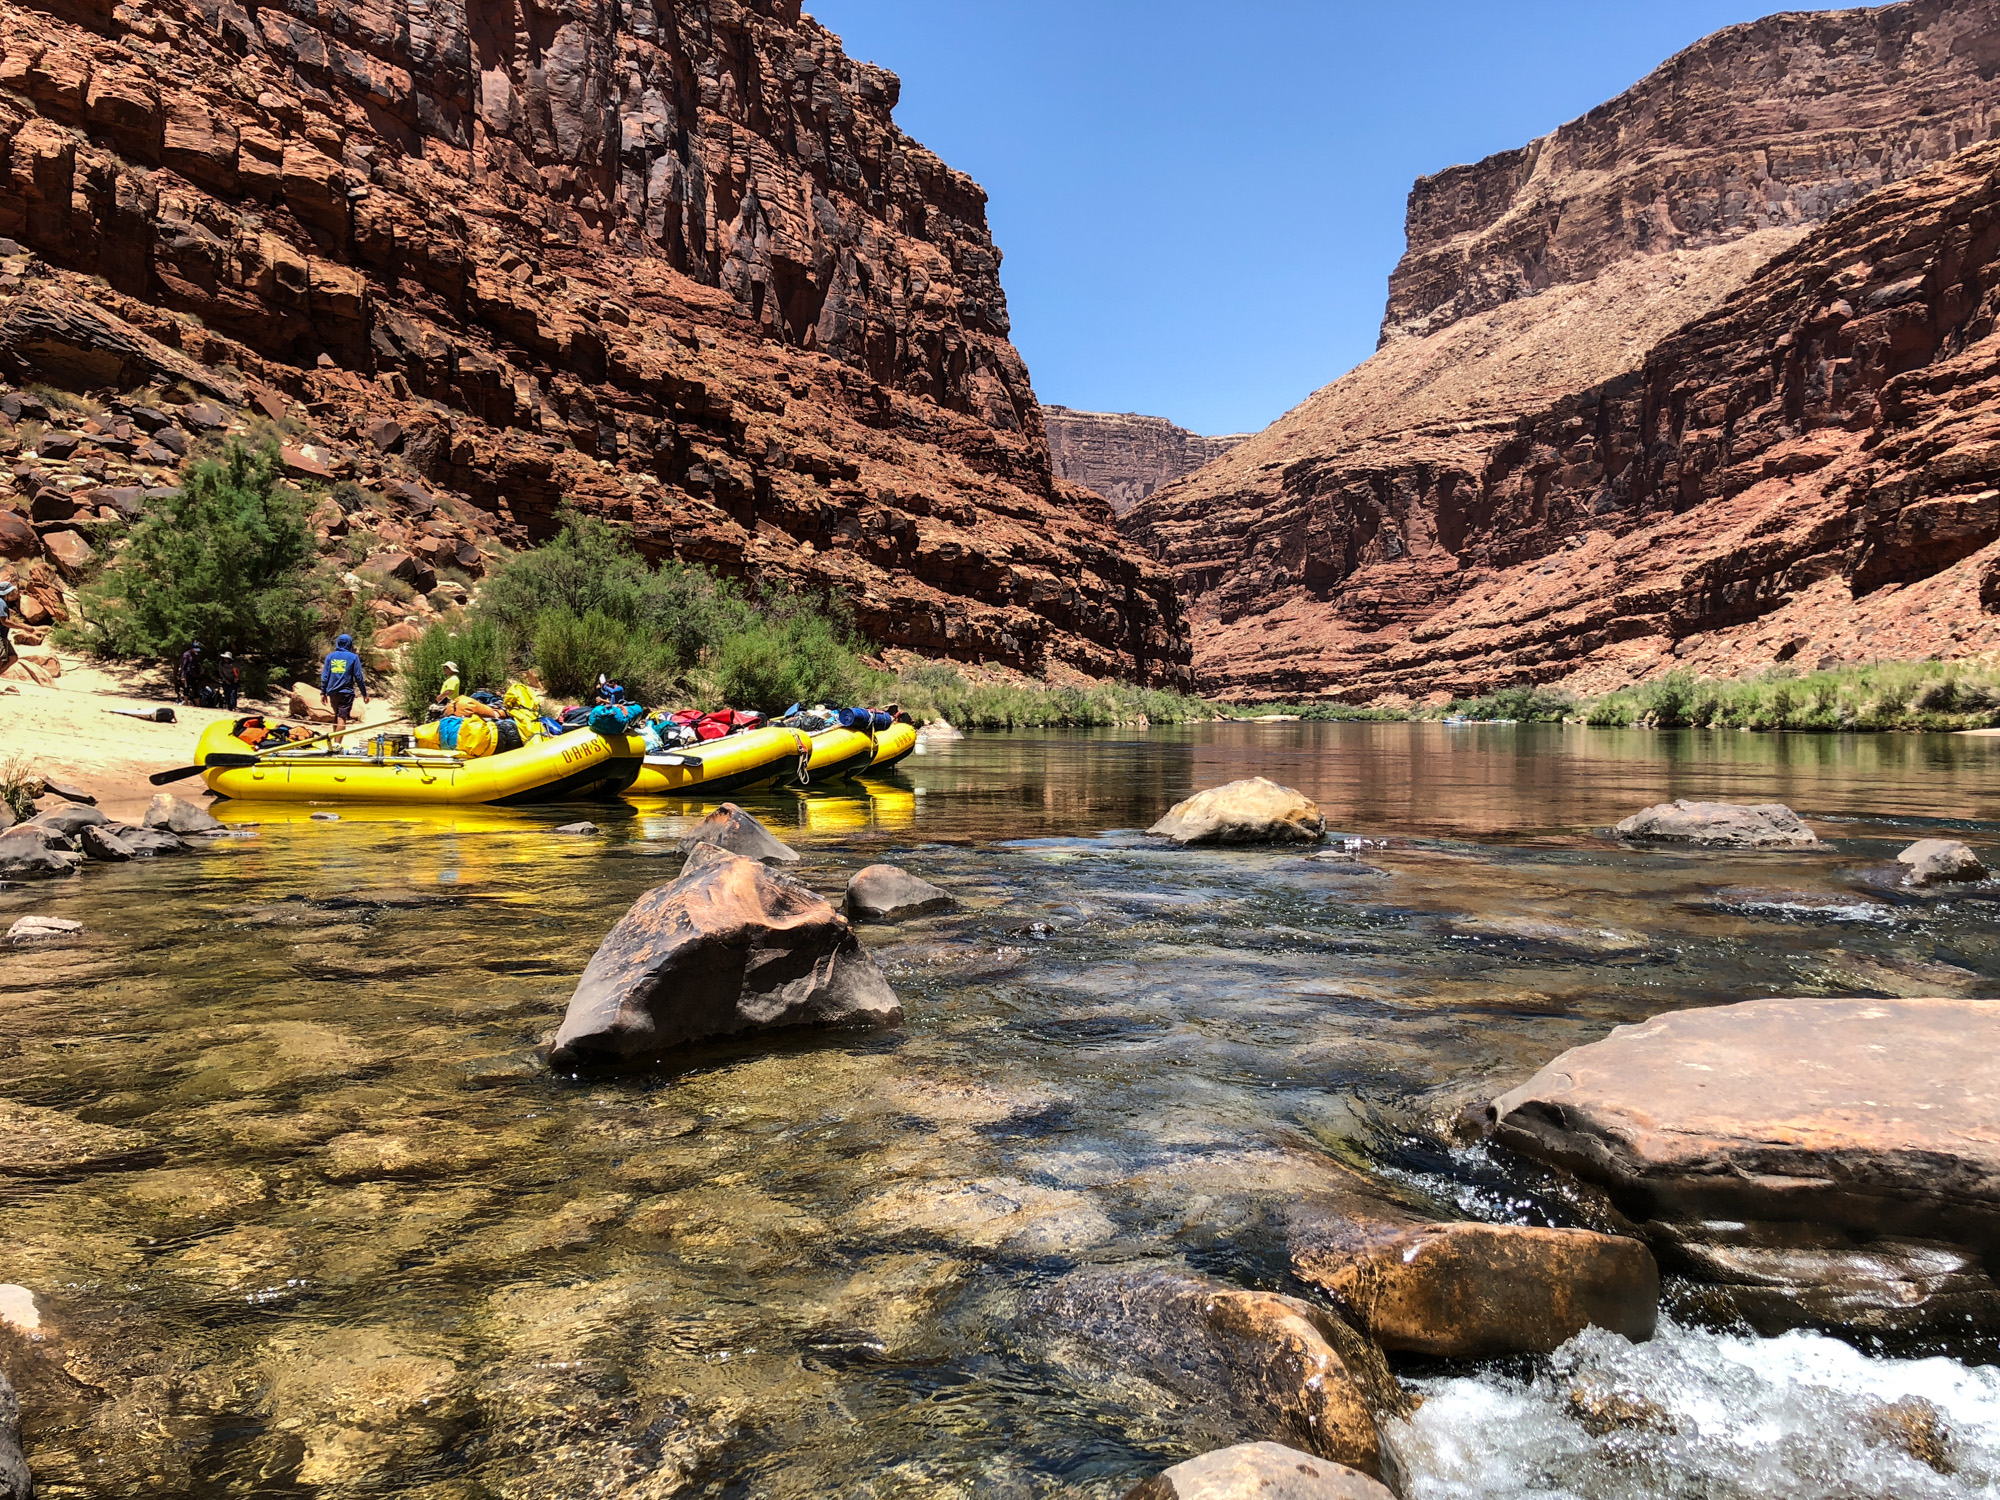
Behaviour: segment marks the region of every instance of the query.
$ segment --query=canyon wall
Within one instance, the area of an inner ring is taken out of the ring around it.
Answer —
[[[734,574],[843,589],[877,641],[955,656],[1181,683],[1188,642],[1168,574],[1119,540],[1102,501],[1054,477],[1029,374],[1013,346],[981,189],[895,128],[896,77],[852,59],[791,0],[577,0],[554,9],[513,0],[149,0],[0,0],[0,233],[32,252],[40,272],[0,290],[0,336],[21,378],[137,377],[131,358],[91,347],[103,320],[222,379],[258,383],[325,444],[341,477],[418,485],[481,508],[508,541],[545,537],[565,501],[627,525],[645,551],[705,561]]]
[[[1860,485],[1784,452],[1786,494],[1768,514],[1747,475],[1783,444],[1827,444],[1836,430],[1880,449],[1917,416],[1909,382],[1938,360],[1958,387],[1966,351],[1982,345],[1988,138],[2000,132],[2000,0],[1918,0],[1879,9],[1779,16],[1711,36],[1611,103],[1519,152],[1423,181],[1411,198],[1409,252],[1395,274],[1380,352],[1225,458],[1143,502],[1121,524],[1176,572],[1188,603],[1202,685],[1235,698],[1468,694],[1533,681],[1600,690],[1692,660],[1721,673],[1804,660],[1973,651],[2000,643],[1977,601],[1986,536],[1955,521],[1959,543],[1902,547],[1887,495],[1925,491],[1892,465]],[[1849,333],[1832,340],[1795,305],[1821,293],[1812,267],[1837,264],[1860,296],[1892,296],[1883,308],[1848,307]],[[1919,612],[1900,590],[1975,601],[1961,618],[1934,610],[1920,629],[1889,625]],[[1932,323],[1922,339],[1873,315],[1922,303]],[[1730,606],[1715,609],[1713,580],[1727,575]],[[1788,375],[1790,351],[1806,348],[1814,362]]]
[[[1086,488],[1110,502],[1115,513],[1123,515],[1162,486],[1191,473],[1233,450],[1251,435],[1246,433],[1212,437],[1199,435],[1160,417],[1079,411],[1060,406],[1042,406],[1041,411],[1055,475]]]

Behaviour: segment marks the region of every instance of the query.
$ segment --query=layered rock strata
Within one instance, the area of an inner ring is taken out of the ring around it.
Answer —
[[[16,377],[124,390],[170,363],[193,384],[254,382],[274,392],[274,421],[309,425],[353,478],[390,477],[481,508],[509,543],[547,536],[562,501],[630,525],[639,545],[752,577],[845,589],[865,630],[884,643],[1035,669],[1056,662],[1097,673],[1179,682],[1188,652],[1168,577],[1119,542],[1101,501],[1052,477],[1041,417],[1009,327],[981,190],[895,128],[896,77],[852,59],[791,0],[718,0],[672,7],[590,0],[552,12],[515,4],[341,6],[193,0],[0,4],[0,231],[56,270],[0,287],[0,334]]]
[[[1163,486],[1197,470],[1241,445],[1252,435],[1245,433],[1211,437],[1199,435],[1160,417],[1080,411],[1060,406],[1043,406],[1041,412],[1055,474],[1062,479],[1078,484],[1107,500],[1121,516]]]
[[[1174,569],[1189,600],[1202,682],[1237,698],[1472,693],[1515,683],[1564,682],[1591,692],[1689,664],[1711,671],[1987,649],[2000,634],[1981,609],[1982,552],[2000,533],[1977,518],[1991,288],[1992,136],[2000,118],[1990,79],[2000,54],[2000,0],[1916,0],[1882,9],[1781,16],[1716,34],[1614,101],[1521,152],[1425,181],[1412,197],[1410,254],[1395,275],[1381,352],[1224,459],[1138,506],[1124,528]]]

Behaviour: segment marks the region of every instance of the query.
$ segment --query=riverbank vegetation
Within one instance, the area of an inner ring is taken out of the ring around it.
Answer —
[[[333,566],[321,564],[306,521],[307,496],[284,480],[277,446],[249,447],[239,442],[186,468],[179,488],[134,524],[111,559],[80,591],[82,620],[59,631],[59,643],[111,659],[176,658],[191,641],[202,640],[211,655],[231,650],[243,664],[251,691],[261,691],[266,675],[316,659],[328,636],[345,630],[366,645],[375,619]]]
[[[405,654],[399,686],[403,712],[418,718],[445,676],[444,661],[456,661],[466,688],[500,687],[508,676],[532,671],[551,697],[573,701],[586,698],[603,672],[645,704],[781,710],[793,703],[897,703],[919,719],[941,718],[967,728],[1089,727],[1213,718],[1217,710],[1200,699],[1118,683],[1075,686],[978,680],[952,664],[923,663],[895,673],[877,667],[839,596],[744,585],[695,564],[650,565],[618,530],[601,521],[571,513],[550,543],[499,562],[465,614],[431,627]]]

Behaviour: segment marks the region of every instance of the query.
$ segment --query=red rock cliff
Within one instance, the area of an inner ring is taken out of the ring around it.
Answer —
[[[1102,502],[1052,478],[1039,410],[1009,327],[981,190],[895,128],[896,77],[852,59],[791,0],[570,0],[557,7],[498,0],[45,0],[0,0],[0,230],[69,274],[0,292],[0,345],[91,370],[72,304],[88,300],[160,346],[283,388],[338,442],[393,417],[404,435],[380,466],[489,509],[516,540],[545,535],[562,500],[628,523],[645,549],[708,561],[732,572],[843,587],[881,642],[1034,668],[1055,660],[1096,673],[1182,681],[1188,649],[1168,576],[1118,541]]]
[[[1891,381],[1976,343],[1985,251],[1979,236],[1932,265],[1919,248],[1932,214],[1977,219],[1987,186],[1977,155],[1952,157],[2000,127],[2000,0],[1919,0],[1879,9],[1775,17],[1710,37],[1610,104],[1522,151],[1424,181],[1412,197],[1410,253],[1396,273],[1381,352],[1232,454],[1138,506],[1124,528],[1174,568],[1190,601],[1200,681],[1237,698],[1473,692],[1530,680],[1601,689],[1693,659],[1718,672],[1790,660],[1967,651],[2000,641],[1980,611],[1915,631],[1887,626],[1902,607],[1878,582],[1918,585],[1940,550],[1847,569],[1883,504],[1869,487],[1844,488],[1842,541],[1808,541],[1800,496],[1758,512],[1739,455],[1837,428],[1884,440],[1909,403],[1879,399]],[[1922,267],[1939,322],[1921,342],[1851,314],[1858,329],[1803,378],[1843,394],[1831,408],[1795,387],[1777,416],[1769,410],[1787,356],[1753,341],[1784,336],[1801,265],[1845,257],[1882,212],[1914,214],[1905,249],[1846,269],[1871,296]],[[1704,394],[1675,402],[1656,385],[1665,366]],[[1953,170],[1913,201],[1903,187],[1947,157]],[[1745,539],[1796,522],[1803,551]],[[1942,565],[1952,578],[1923,588],[1957,588],[1979,559]],[[1712,609],[1716,576],[1732,576],[1729,610]],[[1753,558],[1788,557],[1769,574]]]

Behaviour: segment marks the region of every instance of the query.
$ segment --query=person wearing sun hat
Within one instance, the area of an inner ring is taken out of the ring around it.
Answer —
[[[222,705],[233,712],[237,709],[242,683],[241,669],[230,652],[225,650],[221,655],[216,669],[217,685],[222,701]]]
[[[451,661],[445,661],[442,666],[447,674],[437,695],[433,701],[434,706],[442,708],[448,714],[451,710],[451,706],[462,693],[462,685],[458,663]]]

